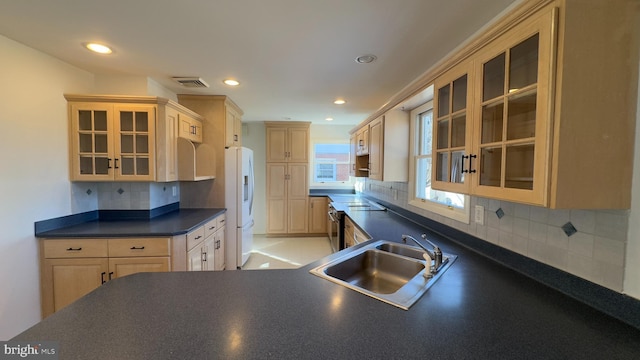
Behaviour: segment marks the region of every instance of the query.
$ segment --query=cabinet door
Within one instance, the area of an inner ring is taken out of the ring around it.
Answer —
[[[369,154],[369,125],[366,125],[366,126],[362,128],[357,132],[358,148],[357,154],[360,155],[365,155]]]
[[[225,253],[226,231],[226,227],[222,227],[214,234],[215,239],[214,248],[215,265],[214,270],[224,270],[226,266],[225,259]]]
[[[288,150],[286,146],[287,140],[287,129],[283,127],[270,127],[266,128],[267,156],[266,162],[286,162],[288,158]]]
[[[355,236],[354,229],[355,229],[354,225],[349,218],[345,218],[344,239],[345,248],[351,247],[355,245]]]
[[[308,163],[309,159],[309,146],[308,142],[309,136],[309,129],[305,127],[306,128],[294,128],[296,127],[288,129],[288,161],[293,162]]]
[[[109,274],[111,279],[141,272],[170,272],[169,257],[132,257],[130,258],[109,258]]]
[[[43,318],[54,312],[59,310],[98,287],[108,279],[108,259],[104,258],[80,258],[76,259],[45,259],[42,275],[43,307]]]
[[[357,135],[353,133],[350,137],[350,176],[355,177],[356,175],[356,163],[357,141]]]
[[[203,262],[202,270],[207,271],[211,271],[215,270],[215,256],[216,240],[214,235],[207,237],[204,243],[203,250],[202,258]]]
[[[187,271],[203,271],[203,251],[202,246],[196,246],[187,252]]]
[[[174,181],[178,181],[178,148],[177,139],[180,133],[180,125],[179,112],[175,109],[168,106],[164,106],[164,111],[159,111],[158,117],[158,125],[156,128],[158,153],[156,154],[157,176],[157,181],[167,182]]]
[[[513,201],[544,205],[547,201],[549,151],[550,109],[550,96],[553,36],[552,32],[553,14],[548,13],[528,19],[483,49],[478,55],[475,62],[475,72],[478,76],[476,83],[475,111],[476,125],[474,131],[474,152],[478,160],[471,169],[478,171],[472,183],[473,194]]]
[[[323,233],[323,234],[327,232],[327,222],[328,218],[327,213],[328,212],[327,199],[326,197],[310,197],[309,200],[310,207],[309,212],[309,233]]]
[[[100,181],[113,180],[114,157],[112,120],[113,114],[113,108],[111,104],[95,103],[70,103],[69,107],[71,126],[71,180],[79,180]]]
[[[369,125],[369,142],[368,146],[369,154],[369,162],[368,166],[369,170],[369,178],[376,180],[383,180],[383,163],[384,141],[384,125],[383,118],[381,117],[373,121]]]
[[[151,181],[155,180],[155,134],[156,112],[154,106],[129,105],[116,105],[114,108],[114,115],[115,151],[116,157],[114,160],[115,180],[132,181]]]
[[[267,163],[267,232],[272,234],[287,233],[287,175],[287,163]]]
[[[288,202],[288,233],[308,233],[308,164],[288,164],[287,196]]]
[[[435,81],[434,107],[433,140],[433,169],[431,173],[431,181],[433,189],[464,193],[469,193],[470,175],[469,170],[471,166],[477,167],[477,154],[471,154],[472,120],[468,106],[472,100],[471,93],[473,81],[471,67],[472,63],[463,63],[449,71]]]

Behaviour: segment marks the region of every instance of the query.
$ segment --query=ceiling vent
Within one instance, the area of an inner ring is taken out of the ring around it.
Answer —
[[[173,77],[174,80],[186,87],[195,88],[208,88],[209,86],[205,81],[200,78],[196,77]]]

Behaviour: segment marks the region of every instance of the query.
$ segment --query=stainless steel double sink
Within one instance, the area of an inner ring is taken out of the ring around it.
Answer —
[[[417,247],[384,240],[377,240],[309,271],[318,276],[379,300],[403,309],[408,310],[451,265],[458,256],[447,254],[443,255],[443,264],[432,277],[424,277],[426,262],[423,256],[424,252]]]

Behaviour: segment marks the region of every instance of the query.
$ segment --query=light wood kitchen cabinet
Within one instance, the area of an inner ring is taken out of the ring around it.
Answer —
[[[345,216],[345,225],[344,234],[345,248],[347,248],[369,240],[372,238],[369,235],[358,227],[348,216]]]
[[[210,220],[205,224],[193,230],[186,235],[187,259],[187,271],[207,271],[224,270],[225,266],[224,249],[226,240],[225,235],[225,227],[226,215],[222,214]]]
[[[300,163],[267,163],[267,233],[272,234],[300,234],[308,232],[308,213],[307,209],[308,199],[308,165]]]
[[[309,122],[266,122],[267,162],[284,162],[309,163]]]
[[[165,182],[178,180],[179,155],[177,142],[179,137],[186,136],[191,141],[202,141],[202,127],[199,115],[170,100],[158,97],[143,96],[79,95],[67,94],[70,128],[70,180],[75,181],[154,181]],[[199,132],[199,136],[192,134],[183,134],[186,132]],[[190,125],[183,125],[185,118]]]
[[[459,192],[484,197],[557,208],[629,208],[630,201],[634,116],[630,106],[635,100],[627,80],[636,72],[627,59],[638,55],[629,51],[631,37],[621,35],[616,42],[603,34],[632,34],[631,18],[624,2],[601,3],[567,0],[548,3],[519,13],[519,21],[504,26],[498,36],[493,36],[468,58],[436,79],[435,90],[432,185],[435,189]],[[600,71],[604,63],[608,71]]]
[[[359,129],[356,133],[357,147],[356,151],[356,155],[369,155],[369,131],[370,129],[368,124]]]
[[[433,169],[431,173],[431,184],[434,189],[460,193],[469,193],[472,174],[468,173],[470,166],[477,163],[477,155],[472,154],[472,141],[473,119],[468,112],[472,99],[472,91],[473,77],[472,62],[465,62],[454,67],[435,81],[433,121],[432,134],[432,149],[425,149],[425,154],[430,153],[433,157]]]
[[[327,235],[328,205],[328,197],[309,197],[309,233],[314,234],[320,234]]]
[[[357,148],[357,138],[356,134],[351,134],[350,139],[350,176],[355,177],[356,177],[357,173],[356,168],[356,162],[357,154],[356,156]]]
[[[225,147],[237,146],[241,146],[242,130],[241,113],[237,107],[231,106],[226,106],[225,131]]]
[[[356,176],[361,176],[368,177],[375,180],[404,182],[408,181],[409,147],[408,141],[409,137],[409,116],[407,112],[399,109],[394,109],[373,120],[365,126],[368,138],[366,155],[357,155],[353,167],[356,172]],[[363,133],[362,128],[356,132],[356,135]]]
[[[123,238],[121,239],[44,239],[40,241],[41,281],[41,292],[42,314],[44,318],[88,293],[109,280],[139,272],[156,272],[171,271],[170,259],[171,253],[169,238]]]

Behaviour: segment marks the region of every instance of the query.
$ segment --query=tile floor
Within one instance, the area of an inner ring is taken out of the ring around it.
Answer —
[[[249,259],[241,269],[288,269],[299,268],[332,253],[328,237],[267,237],[264,235],[254,235],[252,253]]]

